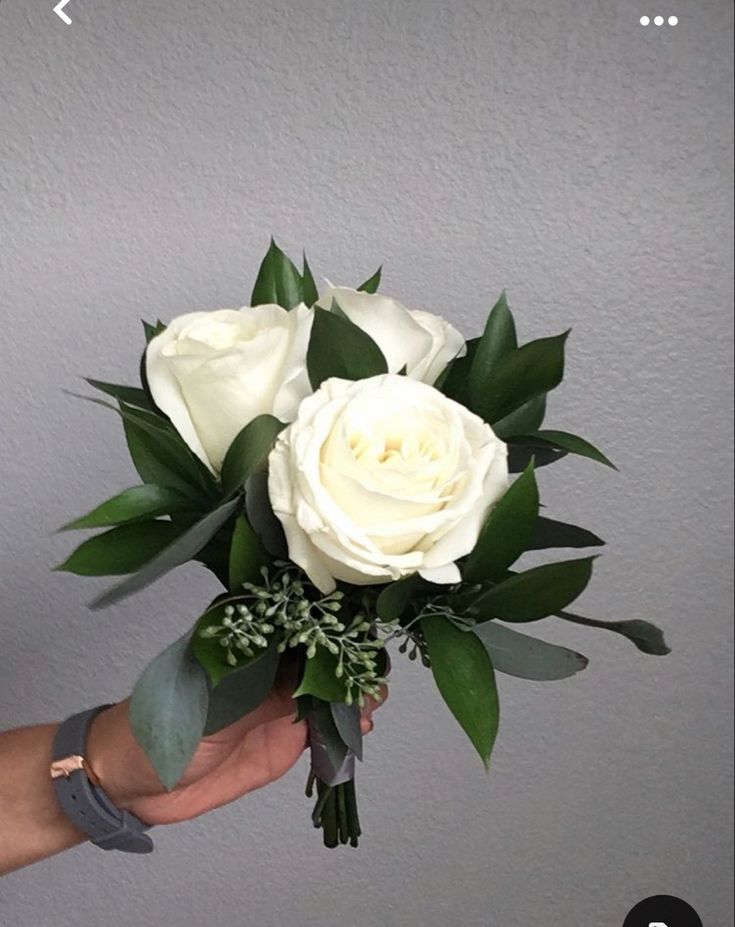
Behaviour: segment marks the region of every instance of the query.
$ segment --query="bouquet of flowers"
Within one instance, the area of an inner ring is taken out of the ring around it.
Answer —
[[[560,680],[586,668],[586,657],[516,629],[549,616],[622,634],[646,654],[668,653],[660,630],[643,620],[604,622],[567,611],[590,581],[595,555],[517,568],[516,563],[529,551],[597,548],[605,542],[590,531],[541,513],[536,471],[572,453],[612,468],[607,456],[580,436],[543,427],[548,394],[562,382],[567,332],[520,345],[505,293],[495,303],[481,336],[467,341],[447,320],[379,294],[380,269],[357,289],[329,284],[320,294],[305,257],[300,271],[272,240],[247,307],[186,314],[166,323],[144,324],[146,340],[138,387],[87,380],[107,398],[93,400],[118,412],[140,484],[117,494],[65,528],[104,530],[82,543],[58,569],[81,575],[123,577],[94,601],[92,608],[110,606],[192,559],[213,572],[224,588],[187,631],[144,670],[133,692],[129,715],[134,733],[167,790],[180,780],[201,738],[238,720],[265,700],[284,658],[298,666],[297,717],[308,722],[312,763],[306,794],[316,793],[313,819],[328,846],[358,843],[360,829],[354,785],[355,759],[362,759],[360,710],[368,697],[379,699],[386,676],[389,644],[428,667],[444,700],[487,767],[500,720],[495,671],[533,680]]]

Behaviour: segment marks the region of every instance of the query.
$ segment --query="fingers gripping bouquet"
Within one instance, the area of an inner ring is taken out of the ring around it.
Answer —
[[[172,569],[193,559],[213,572],[225,588],[189,630],[149,665],[135,687],[130,710],[132,729],[166,788],[175,787],[201,739],[238,720],[265,700],[282,660],[296,661],[298,717],[309,724],[312,761],[307,793],[317,792],[313,820],[328,846],[358,842],[360,831],[354,784],[355,758],[362,759],[360,711],[367,698],[380,700],[390,643],[431,670],[441,695],[487,766],[499,726],[495,671],[535,680],[561,680],[585,668],[586,657],[515,629],[551,616],[620,633],[647,654],[668,653],[659,630],[640,620],[606,623],[567,611],[590,580],[594,556],[580,556],[535,566],[515,566],[523,554],[554,548],[595,548],[604,543],[590,531],[541,514],[536,470],[571,453],[613,466],[592,444],[568,432],[543,428],[548,394],[562,382],[567,333],[518,345],[514,320],[503,294],[491,311],[483,334],[467,342],[448,321],[379,294],[380,271],[357,289],[329,286],[320,296],[306,260],[300,272],[273,241],[259,271],[249,307],[186,314],[167,324],[147,325],[140,388],[89,380],[121,417],[132,462],[142,480],[65,527],[105,530],[82,543],[59,569],[83,575],[124,576],[92,604],[101,608],[134,593]]]

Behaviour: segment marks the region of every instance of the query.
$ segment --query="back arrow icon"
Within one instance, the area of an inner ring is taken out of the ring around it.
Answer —
[[[57,4],[53,9],[53,10],[62,20],[65,24],[70,25],[72,22],[71,18],[62,10],[70,0],[61,0]]]

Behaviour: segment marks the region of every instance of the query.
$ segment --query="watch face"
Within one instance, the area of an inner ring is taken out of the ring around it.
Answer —
[[[622,927],[702,927],[702,921],[693,908],[686,902],[673,896],[665,895],[661,895],[648,898],[636,905],[627,916]]]

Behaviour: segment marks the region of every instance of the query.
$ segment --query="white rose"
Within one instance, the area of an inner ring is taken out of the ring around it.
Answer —
[[[291,559],[303,568],[315,585],[325,593],[334,589],[336,579],[356,584],[385,583],[416,572],[435,583],[452,583],[461,580],[456,561],[474,548],[487,512],[508,486],[507,447],[485,422],[432,387],[400,375],[387,374],[359,381],[330,379],[301,404],[296,420],[282,433],[270,455],[268,490],[273,509],[283,526]]]
[[[396,300],[378,293],[370,294],[346,287],[330,286],[317,303],[328,310],[334,300],[351,321],[371,336],[386,357],[389,373],[400,373],[405,366],[408,377],[433,384],[451,360],[464,354],[466,349],[463,337],[452,325],[441,317],[425,311],[408,309]]]
[[[193,452],[214,472],[218,472],[231,443],[242,428],[260,414],[270,413],[287,422],[294,417],[301,399],[311,391],[306,370],[306,354],[313,313],[302,304],[289,312],[277,305],[260,306],[185,314],[173,320],[165,331],[151,340],[146,353],[146,371],[149,388],[158,407],[166,414]]]

